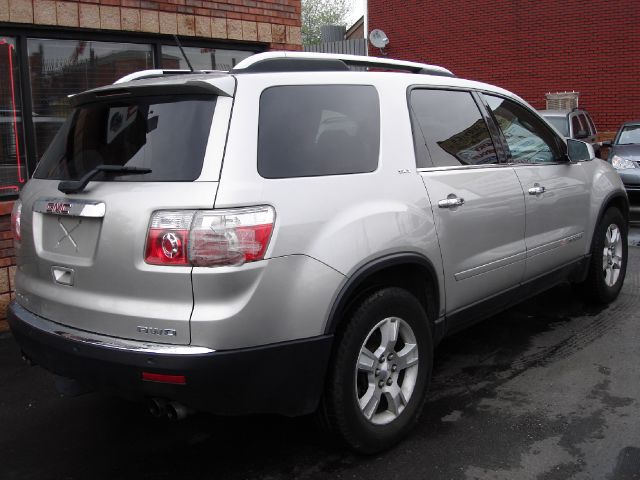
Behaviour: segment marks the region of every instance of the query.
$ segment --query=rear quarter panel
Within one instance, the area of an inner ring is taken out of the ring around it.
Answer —
[[[401,76],[369,73],[366,78],[356,73],[317,73],[283,74],[238,76],[238,87],[220,183],[215,206],[221,208],[257,204],[270,204],[276,209],[276,224],[267,254],[268,258],[296,255],[307,255],[341,273],[342,280],[333,287],[336,295],[349,277],[362,266],[385,255],[403,252],[419,253],[430,261],[438,275],[438,283],[442,285],[442,271],[440,253],[428,196],[416,168],[413,142],[406,98],[406,84],[398,80]],[[285,84],[371,84],[378,90],[381,112],[381,138],[378,169],[372,173],[283,179],[264,179],[257,172],[257,154],[258,110],[260,95],[266,87]],[[318,334],[323,331],[332,304],[314,305],[313,291],[308,294],[310,318],[303,320],[317,325]],[[441,293],[440,305],[444,308],[444,298]]]

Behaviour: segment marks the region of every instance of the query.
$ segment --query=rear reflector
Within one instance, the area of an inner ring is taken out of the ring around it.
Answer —
[[[183,375],[171,375],[161,374],[146,372],[142,372],[142,380],[147,381],[163,383],[185,385],[186,383],[186,377]]]

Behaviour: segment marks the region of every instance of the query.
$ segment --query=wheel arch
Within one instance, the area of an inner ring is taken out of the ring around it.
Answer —
[[[424,308],[431,325],[435,341],[438,336],[433,329],[440,307],[440,290],[438,278],[435,268],[429,259],[420,254],[407,252],[389,255],[372,261],[362,266],[350,277],[338,294],[332,306],[325,328],[325,334],[333,334],[343,326],[350,311],[369,293],[379,288],[392,286],[404,288],[415,296]]]
[[[629,201],[626,192],[622,190],[616,190],[607,195],[601,204],[596,221],[594,224],[594,230],[597,228],[605,213],[609,208],[614,207],[619,209],[626,220],[628,221],[629,217]],[[593,244],[595,237],[596,236],[592,234],[589,246],[589,252],[592,252]]]

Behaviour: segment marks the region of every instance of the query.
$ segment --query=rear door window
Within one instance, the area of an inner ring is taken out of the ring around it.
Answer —
[[[80,106],[76,109],[56,136],[43,157],[34,175],[35,179],[78,180],[99,165],[110,165],[149,168],[153,172],[139,175],[125,175],[99,174],[93,179],[99,181],[112,180],[133,182],[168,181],[193,181],[200,176],[216,101],[216,96],[175,96],[171,97],[142,97],[92,103]]]
[[[365,173],[375,171],[378,164],[380,129],[380,109],[377,91],[373,86],[353,85],[330,85],[326,86],[307,85],[303,86],[281,86],[268,88],[262,94],[260,100],[258,143],[258,170],[261,176],[267,178],[285,178]]]

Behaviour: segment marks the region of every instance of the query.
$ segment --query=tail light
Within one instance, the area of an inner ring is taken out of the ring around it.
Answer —
[[[145,262],[158,265],[189,265],[187,253],[187,245],[190,227],[195,211],[186,211],[163,211],[155,212],[152,216],[148,233],[145,256]]]
[[[21,216],[22,204],[20,200],[16,200],[14,204],[13,209],[11,215],[11,226],[14,240],[19,242],[21,239]]]
[[[150,264],[163,265],[222,266],[241,265],[245,263],[263,259],[270,239],[275,218],[274,208],[268,206],[220,210],[207,210],[161,211],[153,213],[148,234],[145,256],[145,261]]]

